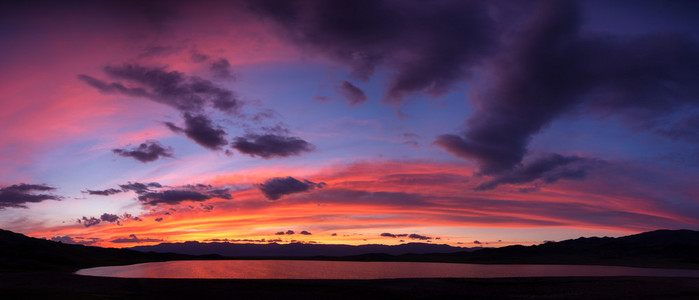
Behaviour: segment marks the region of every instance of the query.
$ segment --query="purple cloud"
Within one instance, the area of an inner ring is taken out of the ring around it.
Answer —
[[[111,151],[123,157],[130,157],[135,159],[143,163],[152,162],[162,157],[173,157],[173,149],[170,147],[164,148],[159,142],[155,141],[147,141],[141,144],[137,147],[129,149],[114,149]]]
[[[237,150],[252,157],[257,156],[267,159],[278,157],[285,157],[299,155],[305,152],[312,152],[315,148],[313,145],[297,137],[291,137],[273,134],[258,135],[253,134],[243,137],[236,137],[231,147]]]
[[[326,184],[322,182],[320,183],[316,183],[306,180],[301,181],[290,176],[288,177],[279,177],[268,179],[264,183],[256,185],[268,200],[277,200],[286,195],[304,192],[318,188],[323,188]]]
[[[27,203],[36,203],[48,200],[61,200],[61,197],[56,195],[45,193],[39,193],[42,192],[54,191],[56,188],[41,184],[29,184],[21,183],[1,188],[0,189],[0,210],[11,207],[16,208],[27,208]]]

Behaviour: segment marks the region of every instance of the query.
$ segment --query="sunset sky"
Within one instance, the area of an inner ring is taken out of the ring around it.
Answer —
[[[699,1],[337,1],[285,1],[56,1],[0,4],[0,228],[67,243],[120,247],[182,241],[289,242],[348,244],[427,242],[472,247],[538,243],[587,236],[620,236],[658,229],[699,229]]]

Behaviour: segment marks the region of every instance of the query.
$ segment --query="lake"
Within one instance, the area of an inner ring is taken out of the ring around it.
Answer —
[[[699,277],[699,270],[641,268],[612,266],[568,265],[494,265],[414,262],[374,262],[328,261],[276,260],[215,260],[211,261],[176,261],[145,263],[132,265],[89,268],[76,271],[78,275],[130,278],[188,278],[211,279],[382,279],[405,278],[491,278],[514,277],[557,277],[580,276],[650,276],[673,277]]]

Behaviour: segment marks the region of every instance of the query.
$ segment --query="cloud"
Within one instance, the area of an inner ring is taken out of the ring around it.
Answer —
[[[138,147],[130,149],[113,149],[112,152],[121,156],[126,157],[131,157],[141,162],[145,163],[154,161],[162,157],[173,157],[173,149],[170,147],[165,148],[156,141],[147,141],[139,145]]]
[[[113,223],[113,222],[117,222],[120,218],[118,215],[105,213],[101,215],[100,218],[101,221],[105,221]]]
[[[494,177],[494,179],[481,183],[475,188],[476,191],[491,190],[502,184],[520,184],[532,182],[540,179],[544,183],[553,183],[561,179],[567,179],[580,180],[585,178],[591,168],[605,164],[601,161],[577,156],[564,156],[557,154],[546,154],[527,164],[518,166],[510,171],[504,172]]]
[[[473,244],[479,244],[479,245],[483,243],[477,240],[475,240],[474,239]]]
[[[89,227],[97,225],[101,222],[101,220],[97,218],[93,217],[87,217],[83,216],[82,219],[78,219],[77,222],[83,224],[85,227]]]
[[[163,241],[162,239],[144,238],[143,239],[139,238],[134,234],[130,234],[128,238],[120,238],[112,240],[109,242],[116,243],[142,243],[159,242]]]
[[[380,236],[383,237],[389,237],[393,238],[402,237],[406,237],[409,235],[407,234],[397,234],[385,233],[381,233]]]
[[[118,223],[116,224],[121,225],[120,221],[129,219],[139,221],[143,221],[138,217],[134,217],[130,214],[126,213],[122,216],[117,215],[115,214],[103,213],[99,218],[95,217],[87,217],[83,216],[82,218],[77,220],[77,223],[82,224],[86,227],[89,227],[97,225],[103,222]]]
[[[228,60],[221,58],[211,63],[210,67],[209,68],[212,73],[215,77],[224,78],[233,78],[231,71],[231,66]]]
[[[415,234],[411,234],[407,237],[411,239],[426,240],[432,239],[432,237],[425,236],[423,235]]]
[[[276,1],[249,1],[252,10],[264,17],[273,20],[288,39],[307,50],[314,51],[352,67],[352,77],[364,80],[369,78],[379,65],[387,66],[393,76],[389,78],[389,85],[383,102],[400,104],[408,94],[425,93],[431,96],[437,96],[446,93],[456,81],[468,75],[468,69],[483,56],[489,53],[494,43],[493,25],[486,2],[468,1],[442,1],[430,4],[428,9],[418,1],[405,1],[396,6],[388,1],[286,1],[282,4]]]
[[[138,196],[138,200],[148,205],[169,204],[178,204],[184,201],[205,201],[211,199],[211,197],[196,191],[184,190],[168,190],[161,192],[151,192],[142,194]]]
[[[145,98],[174,107],[184,113],[200,113],[208,105],[223,112],[232,114],[237,112],[243,104],[232,91],[218,86],[212,82],[196,76],[188,76],[178,71],[168,71],[164,68],[152,67],[147,67],[135,64],[125,64],[120,66],[107,66],[102,69],[109,77],[127,82],[106,82],[87,75],[77,75],[79,79],[103,93],[110,94],[118,93],[133,97]]]
[[[160,217],[153,219],[157,222],[159,222],[163,221],[163,218],[162,217]]]
[[[189,201],[200,202],[215,198],[225,199],[228,200],[232,199],[230,189],[226,188],[215,188],[211,185],[198,184],[194,185],[186,185],[170,189],[157,191],[153,190],[149,190],[145,192],[138,193],[138,200],[147,205],[153,205],[166,204],[170,205],[174,204],[178,204],[185,201]],[[213,209],[213,205],[199,205],[203,210],[208,211]]]
[[[169,122],[165,123],[168,128],[177,133],[183,133],[188,137],[200,145],[211,150],[219,150],[228,143],[225,138],[226,132],[218,126],[217,128],[209,118],[203,115],[192,115],[188,113],[184,113],[185,123],[185,129],[181,128]]]
[[[255,185],[265,196],[268,200],[279,200],[282,196],[291,194],[304,192],[318,188],[323,188],[326,184],[322,182],[320,183],[316,183],[306,180],[301,181],[289,176],[290,177],[277,177],[266,180],[264,183]]]
[[[283,235],[286,233],[282,231],[279,232],[276,232],[275,235]]]
[[[116,189],[113,188],[102,190],[88,190],[82,192],[91,195],[107,196],[123,192],[123,190]]]
[[[292,230],[289,230],[284,234],[288,235],[292,235],[296,233]]]
[[[212,198],[219,198],[228,200],[233,199],[230,188],[218,188],[211,185],[199,184],[190,184],[182,186],[183,189],[191,190],[199,192],[206,194]]]
[[[615,115],[636,129],[650,129],[670,114],[687,106],[697,106],[699,96],[699,46],[691,38],[675,34],[656,34],[633,37],[603,37],[580,34],[582,20],[579,10],[573,1],[541,2],[535,14],[513,35],[513,40],[489,62],[484,82],[489,82],[473,97],[476,110],[467,121],[467,130],[460,134],[440,135],[434,143],[454,155],[478,162],[481,174],[495,174],[511,170],[519,164],[528,152],[527,146],[532,137],[564,113],[585,112],[604,117]]]
[[[350,106],[358,105],[364,103],[368,98],[362,90],[351,83],[345,80],[343,80],[340,85],[336,87],[339,93],[349,102]]]
[[[309,232],[304,230],[305,231],[301,231],[300,234],[303,235],[311,235],[313,234]]]
[[[313,145],[297,137],[291,137],[273,134],[268,134],[260,135],[253,134],[243,137],[237,137],[233,142],[232,147],[237,150],[252,157],[257,156],[267,159],[275,157],[285,157],[299,155],[305,152],[312,152],[315,148]]]
[[[119,185],[120,188],[124,191],[133,191],[137,194],[142,194],[154,191],[151,189],[156,188],[162,188],[162,185],[156,182],[147,183],[133,182],[128,182],[127,184]]]
[[[0,188],[0,210],[11,207],[16,208],[27,208],[27,203],[36,203],[48,200],[61,200],[62,197],[48,193],[39,193],[42,192],[54,191],[55,188],[42,184],[29,184],[22,183]]]

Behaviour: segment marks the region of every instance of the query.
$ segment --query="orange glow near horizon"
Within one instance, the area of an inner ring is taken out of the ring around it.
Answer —
[[[258,169],[236,174],[215,176],[211,183],[220,186],[253,186],[233,192],[233,200],[215,199],[205,202],[214,209],[203,209],[203,203],[190,202],[155,207],[143,206],[150,211],[139,216],[141,221],[129,220],[86,227],[79,224],[31,232],[30,235],[47,238],[66,235],[86,239],[92,238],[99,240],[94,245],[113,247],[125,247],[170,242],[226,240],[230,242],[279,243],[295,242],[357,245],[374,243],[389,244],[427,241],[404,238],[381,237],[380,233],[405,234],[414,233],[430,237],[429,242],[465,246],[483,246],[473,242],[479,240],[486,241],[491,246],[543,242],[523,239],[504,241],[495,237],[481,236],[472,237],[471,228],[584,228],[591,232],[634,233],[645,229],[640,222],[621,228],[613,224],[605,225],[567,217],[566,210],[572,209],[598,211],[614,209],[623,199],[608,199],[572,185],[561,185],[543,190],[535,197],[519,193],[485,192],[475,193],[459,185],[436,185],[441,180],[466,180],[474,170],[466,165],[430,163],[417,161],[403,162],[396,161],[384,162],[365,162],[317,170],[297,170],[298,173],[312,174],[307,179],[326,182],[326,187],[287,196],[279,200],[267,200],[253,184],[284,173],[273,169]],[[669,212],[637,206],[633,211],[639,214],[660,218],[681,218]],[[275,235],[292,229],[295,235]],[[421,232],[409,232],[407,228],[422,228]],[[300,231],[309,231],[311,235],[300,235]],[[134,234],[138,240],[127,241]],[[470,183],[466,186],[475,186],[477,182]],[[122,238],[120,243],[110,242]]]

